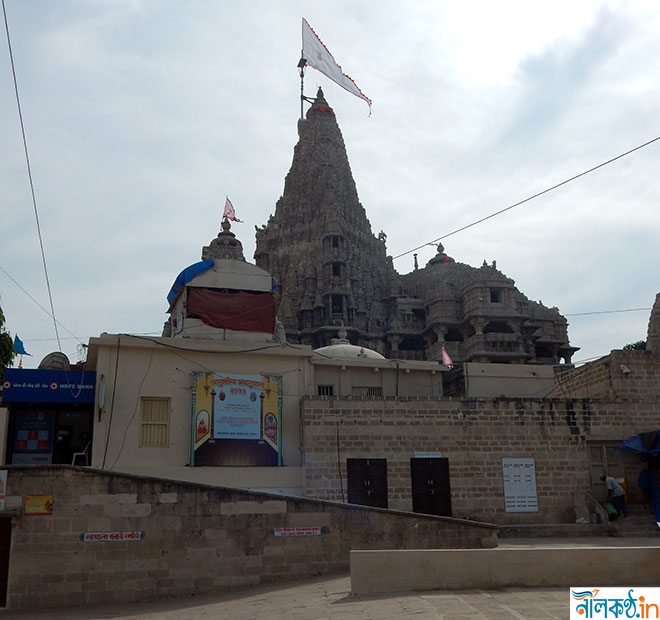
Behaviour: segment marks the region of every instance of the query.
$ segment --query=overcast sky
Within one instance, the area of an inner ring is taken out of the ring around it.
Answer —
[[[167,310],[166,294],[178,272],[200,259],[202,247],[218,234],[225,196],[229,195],[243,224],[232,225],[253,262],[254,228],[266,222],[280,196],[297,139],[301,18],[305,16],[342,67],[373,102],[373,110],[311,68],[305,78],[306,94],[312,96],[320,84],[337,115],[360,198],[375,232],[386,231],[388,254],[396,256],[545,189],[660,135],[660,5],[655,2],[474,2],[337,0],[329,4],[291,1],[60,0],[5,0],[47,264],[64,353],[77,362],[77,345],[102,332],[160,334]],[[572,183],[443,241],[449,256],[476,267],[493,260],[526,296],[566,314],[650,307],[660,287],[659,141]],[[18,333],[32,357],[24,358],[24,367],[36,367],[45,354],[58,349],[52,321],[11,278],[47,309],[49,305],[26,168],[5,33],[0,48],[0,300],[11,336]],[[646,336],[649,311],[568,316],[571,343],[581,348],[574,362],[601,355]],[[394,261],[399,274],[413,270],[412,254]],[[418,253],[422,266],[436,253],[429,245]]]

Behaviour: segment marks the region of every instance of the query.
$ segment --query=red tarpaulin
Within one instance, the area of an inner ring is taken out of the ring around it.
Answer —
[[[273,293],[250,293],[246,292],[226,293],[205,288],[191,287],[188,291],[188,299],[187,312],[197,316],[206,324],[212,327],[242,331],[251,331],[273,333],[275,329],[275,306]]]

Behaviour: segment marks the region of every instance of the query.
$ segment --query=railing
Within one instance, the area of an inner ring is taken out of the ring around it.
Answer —
[[[609,515],[603,506],[588,492],[580,492],[575,495],[574,503],[576,510],[576,518],[577,516],[577,509],[581,507],[585,508],[589,514],[597,514],[601,522],[599,523],[608,524],[609,520]]]

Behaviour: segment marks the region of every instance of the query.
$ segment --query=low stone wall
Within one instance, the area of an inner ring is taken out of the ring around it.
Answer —
[[[513,587],[565,587],[595,584],[602,586],[656,586],[660,581],[660,547],[582,547],[474,550],[461,551],[451,550],[357,551],[351,551],[351,585],[353,594],[364,595],[405,591],[491,589]]]
[[[128,602],[213,592],[226,588],[347,571],[350,549],[461,548],[497,546],[497,529],[492,525],[306,499],[62,466],[8,466],[6,514],[12,514],[12,535],[7,606],[11,608],[48,608],[117,602]],[[52,494],[52,515],[24,515],[25,496]],[[125,540],[118,540],[122,533],[134,533]]]

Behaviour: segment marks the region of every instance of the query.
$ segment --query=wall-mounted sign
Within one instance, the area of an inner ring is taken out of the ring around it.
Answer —
[[[30,464],[39,465],[50,464],[52,459],[54,415],[51,411],[39,410],[18,410],[14,416],[14,425],[12,455],[12,464]]]
[[[87,532],[80,534],[79,541],[86,542],[112,542],[135,541],[142,540],[145,536],[145,531],[113,531],[111,532]]]
[[[273,535],[276,537],[290,537],[313,536],[320,536],[322,532],[322,527],[285,527],[283,528],[273,528]]]
[[[214,373],[193,373],[191,465],[220,466],[264,466],[281,465],[282,377],[267,375],[237,375]]]
[[[503,458],[502,462],[505,505],[506,512],[538,512],[538,500],[535,473],[535,463],[533,458]]]
[[[31,515],[53,515],[53,494],[41,494],[39,495],[29,495],[25,496],[25,506],[24,513],[26,516]]]
[[[96,371],[52,370],[7,368],[4,372],[3,393],[3,402],[56,403],[79,403],[94,404],[96,381]]]
[[[438,451],[436,452],[415,452],[415,458],[442,458],[442,453]]]

